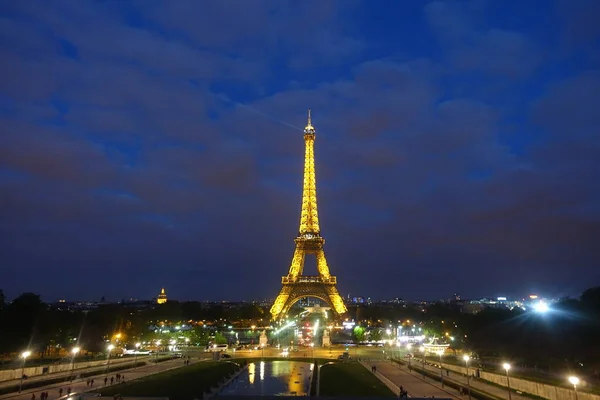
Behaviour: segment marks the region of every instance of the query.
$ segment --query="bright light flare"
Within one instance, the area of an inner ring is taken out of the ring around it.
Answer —
[[[81,349],[78,347],[74,347],[71,351],[73,355],[75,355],[80,352]]]
[[[568,380],[572,385],[576,386],[578,385],[580,381],[578,377],[574,376],[569,376]]]
[[[511,369],[511,365],[509,363],[505,363],[504,362],[503,367],[507,372]]]
[[[28,358],[31,354],[31,351],[25,351],[21,353],[21,357],[24,359]]]
[[[470,360],[470,356],[465,354],[463,357],[463,359],[466,363],[467,362]]]
[[[535,312],[541,313],[545,313],[551,310],[548,305],[548,304],[542,301],[540,301],[534,305],[533,308]]]

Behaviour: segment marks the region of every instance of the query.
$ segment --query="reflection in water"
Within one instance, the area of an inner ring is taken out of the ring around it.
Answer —
[[[261,362],[259,366],[260,381],[255,381],[256,363],[250,363],[247,370],[245,371],[221,393],[221,396],[236,395],[292,395],[307,396],[309,392],[310,379],[313,368],[312,364],[302,362],[284,361],[275,361],[271,362]],[[247,380],[244,374],[248,375]]]
[[[265,366],[265,362],[263,361],[261,361],[260,364],[260,381],[264,381]]]
[[[252,385],[254,384],[255,374],[255,365],[254,363],[250,363],[248,367],[248,381],[250,385]]]

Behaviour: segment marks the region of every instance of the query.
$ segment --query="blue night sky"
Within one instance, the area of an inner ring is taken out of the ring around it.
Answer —
[[[306,108],[312,108],[317,135],[316,160],[321,227],[331,272],[338,277],[340,293],[380,298],[437,299],[459,293],[465,296],[542,294],[569,295],[600,283],[600,1],[559,0],[479,1],[282,1],[278,0],[170,1],[1,0],[0,6],[0,286],[10,298],[24,291],[40,292],[45,300],[151,298],[164,286],[171,299],[228,300],[275,297],[291,262],[300,213]],[[306,264],[306,274],[315,273],[312,259]]]

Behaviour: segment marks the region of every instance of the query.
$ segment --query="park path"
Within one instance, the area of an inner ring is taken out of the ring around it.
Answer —
[[[107,376],[103,371],[94,376],[76,379],[71,382],[63,382],[51,384],[32,389],[23,390],[20,394],[16,392],[0,396],[1,400],[9,399],[12,400],[32,400],[35,394],[35,400],[39,400],[41,392],[48,392],[49,395],[48,400],[53,400],[59,398],[59,389],[63,388],[63,396],[67,394],[67,389],[70,387],[73,393],[91,392],[104,387],[104,378],[108,376],[108,386],[110,386],[110,378],[115,376],[117,372],[109,372]],[[124,378],[125,382],[173,369],[179,368],[184,366],[184,360],[180,358],[159,363],[118,371]],[[93,388],[87,385],[87,379],[94,379],[94,383]],[[199,361],[197,360],[190,360],[190,365]],[[113,383],[113,385],[118,385],[118,383]]]
[[[68,378],[72,373],[71,369],[67,371],[57,372],[49,374],[37,375],[28,377],[23,383],[28,383],[42,381],[59,378]],[[112,368],[129,364],[133,367],[134,362],[138,362],[149,361],[153,359],[152,357],[144,356],[142,357],[137,357],[137,360],[133,358],[117,362],[111,361],[110,365]],[[100,365],[91,367],[75,369],[73,374],[79,375],[80,373],[103,372],[106,368],[106,364]],[[0,388],[18,386],[20,379],[13,379],[0,382]]]
[[[486,393],[502,399],[509,399],[508,390],[473,378],[470,379],[470,385],[474,388]],[[465,388],[468,386],[467,377],[459,373],[447,370],[443,370],[443,374],[444,380],[449,380],[462,384]],[[517,393],[513,391],[511,394],[511,400],[531,400],[531,398]],[[440,370],[438,367],[426,364],[425,367],[426,370],[435,374],[439,374]],[[417,359],[413,359],[413,366],[420,369],[423,368],[422,360]],[[408,371],[408,366],[402,364],[396,367]],[[422,376],[419,372],[414,370],[410,373]],[[440,381],[434,381],[436,385],[441,386]],[[427,379],[433,382],[433,380],[429,378],[424,378]]]
[[[376,366],[376,371],[375,375],[381,380],[381,376],[386,378],[398,387],[402,386],[408,393],[410,397],[425,397],[429,398],[433,396],[439,399],[461,399],[457,391],[450,389],[442,389],[440,385],[435,385],[435,383],[429,379],[423,379],[419,374],[411,373],[407,370],[399,368],[394,364],[384,361],[362,363],[368,368],[372,366]],[[398,396],[398,390],[394,393]]]

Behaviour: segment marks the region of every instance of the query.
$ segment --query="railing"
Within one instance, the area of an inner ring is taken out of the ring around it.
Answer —
[[[299,276],[295,277],[291,276],[283,276],[282,279],[282,284],[303,283],[316,283],[331,284],[335,285],[337,282],[336,276],[331,276],[327,278],[324,278],[320,276]]]

